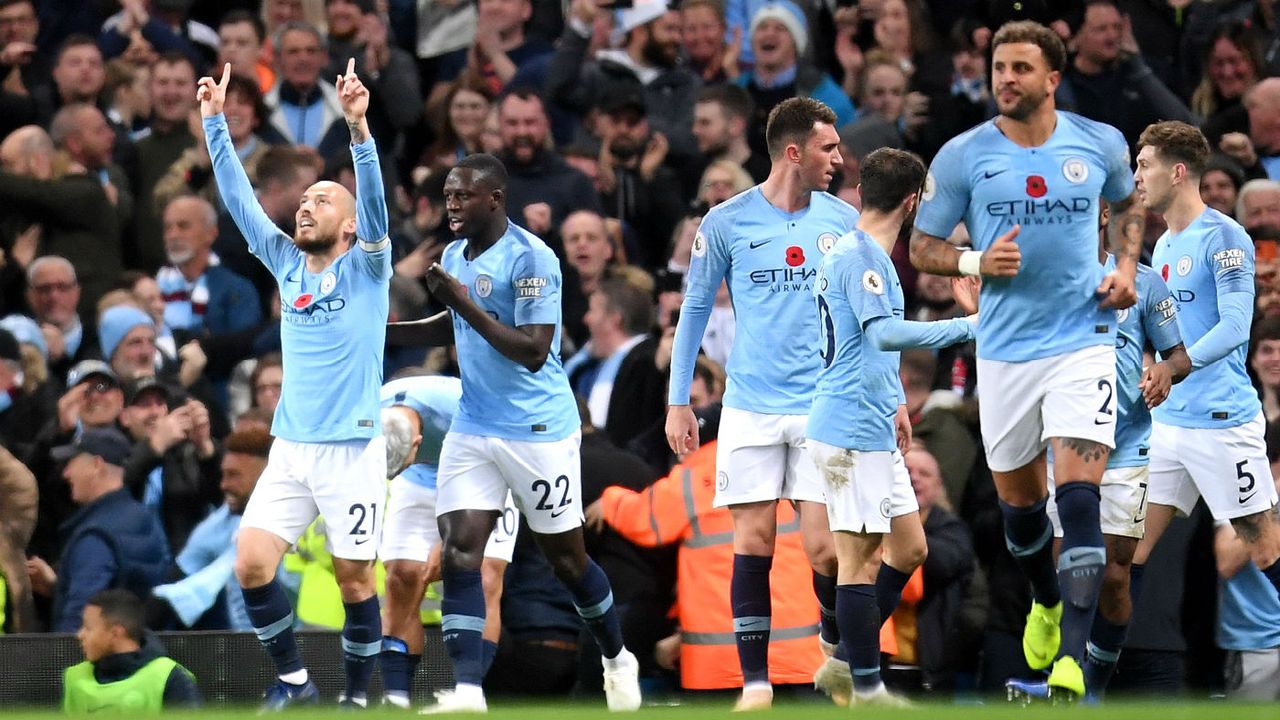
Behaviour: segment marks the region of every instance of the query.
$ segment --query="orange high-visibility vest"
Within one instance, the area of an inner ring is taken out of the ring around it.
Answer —
[[[695,690],[736,688],[744,684],[735,644],[730,597],[730,584],[733,562],[733,527],[729,509],[712,507],[715,491],[715,442],[708,443],[687,457],[667,475],[639,494],[623,487],[608,487],[601,498],[606,522],[633,543],[647,547],[679,543],[676,609],[682,636],[680,660],[682,688]],[[776,684],[808,684],[825,658],[818,643],[819,607],[812,589],[812,570],[802,547],[798,518],[789,502],[778,503],[778,531],[770,579],[772,614],[769,666],[770,680]],[[891,621],[881,631],[882,645],[888,652],[896,652]]]

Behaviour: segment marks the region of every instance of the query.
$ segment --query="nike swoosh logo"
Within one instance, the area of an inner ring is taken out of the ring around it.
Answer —
[[[553,518],[557,518],[569,509],[566,507],[557,512],[553,512],[549,515]]]
[[[1244,505],[1255,496],[1257,491],[1255,491],[1246,496],[1239,499],[1239,504]]]
[[[1109,420],[1107,421],[1100,421],[1095,418],[1094,420],[1094,424],[1097,425],[1103,425],[1110,424],[1113,422]]]
[[[753,241],[749,243],[750,249],[756,249],[771,242],[773,240],[769,239],[762,241]]]
[[[1007,171],[1003,169],[1002,170],[992,171],[988,171],[984,172],[984,179],[990,179]]]
[[[354,541],[354,545],[359,546],[364,544],[368,542],[370,538],[365,538],[364,540],[360,540]]]
[[[744,622],[740,624],[740,628],[748,628],[757,626],[762,624],[762,621],[755,621],[751,622]]]

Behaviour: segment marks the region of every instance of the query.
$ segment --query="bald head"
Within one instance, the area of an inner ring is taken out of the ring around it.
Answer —
[[[1245,100],[1246,107],[1252,108],[1256,107],[1280,110],[1280,78],[1272,77],[1260,81],[1247,92]]]
[[[1263,79],[1246,93],[1244,103],[1249,119],[1249,138],[1260,151],[1273,152],[1280,147],[1280,77]]]
[[[309,186],[303,194],[295,216],[296,228],[294,238],[295,246],[307,253],[326,253],[339,243],[349,244],[354,238],[356,230],[356,202],[354,196],[341,184],[330,181],[320,181]]]
[[[55,148],[49,135],[39,126],[29,125],[14,130],[0,144],[0,163],[6,171],[22,175],[33,176],[42,179],[48,179],[52,174],[52,161]]]

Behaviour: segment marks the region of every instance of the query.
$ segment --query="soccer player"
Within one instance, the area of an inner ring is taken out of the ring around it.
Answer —
[[[354,59],[336,85],[350,134],[359,199],[335,182],[319,182],[305,190],[296,215],[297,226],[293,239],[279,230],[260,207],[231,142],[222,110],[231,69],[227,64],[220,80],[203,77],[196,90],[219,193],[251,250],[276,278],[281,300],[281,336],[286,376],[271,429],[278,439],[243,516],[237,542],[236,574],[254,630],[276,665],[280,680],[265,691],[263,710],[278,710],[292,704],[317,702],[318,693],[302,663],[291,627],[294,619],[289,601],[275,574],[282,556],[319,514],[325,521],[346,616],[342,637],[346,685],[339,702],[364,707],[368,683],[380,648],[381,627],[373,571],[386,494],[385,451],[379,420],[379,399],[391,264],[387,212],[376,147],[365,118],[370,94],[354,72]]]
[[[424,636],[419,611],[427,584],[439,578],[440,537],[436,515],[437,477],[441,445],[456,412],[462,391],[459,379],[441,376],[414,376],[390,381],[381,389],[382,426],[387,448],[387,477],[391,479],[379,556],[387,569],[385,625],[380,656],[386,704],[409,708],[409,692],[423,650]],[[481,570],[486,609],[483,669],[485,673],[495,657],[500,630],[500,603],[504,571],[511,560],[519,516],[508,494],[505,507],[486,546]]]
[[[484,711],[482,631],[487,613],[481,583],[481,556],[508,489],[558,578],[570,592],[579,613],[602,651],[605,690],[610,710],[636,710],[641,702],[636,657],[624,647],[620,624],[607,576],[585,553],[580,496],[580,422],[576,404],[559,359],[562,279],[557,257],[540,239],[507,220],[505,205],[506,169],[493,155],[479,154],[462,159],[447,175],[444,194],[448,225],[458,238],[427,271],[428,290],[450,309],[428,319],[389,325],[388,339],[396,344],[456,345],[463,395],[441,450],[436,508],[442,533],[443,633],[457,683],[453,691],[441,693],[429,712]]]
[[[1053,96],[1066,61],[1065,47],[1055,33],[1040,24],[1024,21],[1002,25],[993,38],[992,82],[999,115],[948,142],[936,156],[927,178],[911,242],[911,260],[919,270],[940,275],[983,275],[982,306],[977,345],[981,428],[986,453],[1000,500],[1007,545],[1032,585],[1034,601],[1023,636],[1024,654],[1033,670],[1053,666],[1048,683],[1060,696],[1083,696],[1085,689],[1081,666],[1106,562],[1100,523],[1100,482],[1115,435],[1115,310],[1133,306],[1142,212],[1134,206],[1127,145],[1119,130],[1055,108]],[[1055,574],[1051,526],[1046,512],[1047,482],[1044,455],[1046,443],[1053,445],[1058,508],[1065,534]],[[1110,203],[1109,245],[1116,258],[1116,268],[1107,272],[1097,261],[1098,196]],[[944,241],[963,218],[976,248],[964,252]],[[1139,233],[1130,241],[1120,229],[1136,223]]]
[[[1152,422],[1149,408],[1166,400],[1168,388],[1142,387],[1144,349],[1150,347],[1167,359],[1185,354],[1176,319],[1177,306],[1160,275],[1149,266],[1139,265],[1136,277],[1138,302],[1135,307],[1117,312],[1116,369],[1116,421],[1115,448],[1109,456],[1101,483],[1100,521],[1106,552],[1106,565],[1096,613],[1086,647],[1086,656],[1083,667],[1087,695],[1097,698],[1103,694],[1116,666],[1132,614],[1132,601],[1140,589],[1140,580],[1131,579],[1132,558],[1143,533],[1149,475],[1149,444]],[[1013,679],[1006,684],[1012,696],[1048,697],[1048,685],[1044,682]],[[1052,491],[1054,486],[1052,459],[1048,468],[1051,493],[1047,508],[1059,541],[1063,533]],[[1099,260],[1105,266],[1115,261],[1100,241]],[[1109,222],[1109,213],[1104,206],[1099,222],[1104,229]],[[1178,359],[1173,366],[1189,368],[1189,363]]]
[[[840,639],[835,621],[836,565],[821,478],[804,451],[806,422],[821,361],[815,350],[819,332],[812,296],[819,261],[856,222],[858,211],[825,191],[842,162],[833,110],[811,98],[792,98],[779,103],[768,116],[766,138],[772,164],[768,179],[709,211],[693,241],[687,288],[674,338],[666,431],[670,447],[681,456],[698,447],[697,423],[688,401],[695,360],[720,283],[727,277],[736,319],[737,337],[727,365],[728,378],[718,439],[716,507],[729,507],[733,519],[735,552],[730,591],[736,641],[745,684],[737,709],[768,708],[773,701],[767,661],[771,624],[770,572],[776,534],[776,502],[785,498],[795,503],[822,613],[822,648],[832,656]],[[847,695],[847,664],[832,659],[819,670],[814,682],[830,694]]]
[[[1178,323],[1183,339],[1189,343],[1185,357],[1166,358],[1146,371],[1142,383],[1158,390],[1169,386],[1170,377],[1193,370],[1187,379],[1169,391],[1168,401],[1153,411],[1149,496],[1146,533],[1134,556],[1135,576],[1139,576],[1150,553],[1177,510],[1187,514],[1202,496],[1216,521],[1229,521],[1249,549],[1249,558],[1280,591],[1280,531],[1273,509],[1278,500],[1264,441],[1266,420],[1245,366],[1254,302],[1254,247],[1247,233],[1235,221],[1204,204],[1197,189],[1210,152],[1206,139],[1196,127],[1173,121],[1150,124],[1139,137],[1136,179],[1141,203],[1162,215],[1169,229],[1157,240],[1152,259],[1178,305]]]
[[[905,302],[900,282],[890,256],[904,225],[909,228],[926,170],[919,158],[902,150],[880,149],[866,156],[861,166],[861,215],[854,230],[843,236],[821,262],[815,285],[820,333],[821,368],[807,426],[808,453],[825,482],[827,511],[838,562],[836,617],[851,671],[853,704],[904,705],[904,701],[887,691],[880,677],[879,628],[899,604],[903,583],[925,559],[927,548],[918,506],[903,456],[910,442],[911,427],[899,374],[899,350],[912,347],[944,347],[974,339],[975,324],[968,317],[929,323],[904,320]],[[878,574],[870,562],[883,540],[886,551]],[[878,583],[881,577],[899,580]]]

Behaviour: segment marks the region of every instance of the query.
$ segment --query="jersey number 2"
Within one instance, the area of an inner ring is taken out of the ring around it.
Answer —
[[[568,496],[569,486],[569,479],[565,474],[554,478],[554,488],[560,490],[560,498],[558,504],[554,506],[548,502],[552,493],[552,483],[543,479],[535,480],[530,488],[535,492],[541,492],[541,497],[534,509],[545,511],[568,506],[571,502]]]

